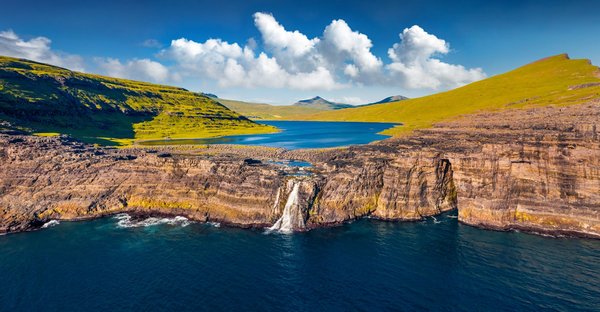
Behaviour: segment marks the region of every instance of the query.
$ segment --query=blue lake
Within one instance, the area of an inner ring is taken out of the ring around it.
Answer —
[[[597,311],[600,306],[600,240],[561,238],[557,239],[519,233],[486,231],[459,224],[451,213],[421,222],[397,223],[363,220],[341,226],[290,235],[265,234],[263,230],[236,229],[171,220],[169,224],[150,225],[149,219],[145,226],[122,228],[114,218],[72,223],[66,222],[35,232],[0,236],[0,311],[166,311],[232,311],[241,310],[278,311],[426,310],[437,311]]]
[[[163,144],[167,143],[172,144],[229,144],[256,145],[274,147],[280,147],[288,149],[311,148],[324,148],[344,146],[359,144],[366,144],[371,142],[389,137],[377,133],[397,125],[393,123],[344,122],[325,122],[303,121],[259,121],[260,123],[274,126],[280,129],[281,132],[269,134],[247,135],[230,136],[224,137],[204,139],[180,139],[147,141],[142,144],[146,145]]]

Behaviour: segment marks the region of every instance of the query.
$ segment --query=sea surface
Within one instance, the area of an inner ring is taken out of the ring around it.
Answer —
[[[192,223],[184,218],[134,220],[126,215],[90,221],[53,223],[38,231],[0,236],[0,311],[218,311],[405,311],[419,310],[442,311],[600,311],[600,241],[574,238],[552,238],[515,232],[499,232],[483,230],[459,224],[452,212],[420,222],[393,223],[366,219],[336,227],[286,235],[275,233],[267,234],[261,229],[241,229],[222,227],[217,224]]]
[[[279,133],[248,135],[228,136],[224,137],[203,139],[179,139],[147,141],[140,143],[146,145],[181,144],[229,144],[256,145],[274,147],[279,147],[288,149],[311,148],[327,148],[369,143],[373,141],[385,139],[389,137],[377,133],[392,127],[398,124],[390,123],[347,122],[290,121],[259,121],[260,123],[274,126],[280,129]]]

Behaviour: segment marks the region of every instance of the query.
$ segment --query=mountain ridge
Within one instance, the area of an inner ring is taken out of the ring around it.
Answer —
[[[291,105],[295,106],[308,107],[323,110],[334,110],[354,107],[354,105],[334,102],[327,100],[319,96],[314,97],[309,99],[300,100]]]

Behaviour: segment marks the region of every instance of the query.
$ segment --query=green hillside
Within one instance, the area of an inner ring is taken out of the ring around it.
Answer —
[[[64,133],[86,141],[107,144],[129,144],[136,140],[172,138],[196,138],[240,134],[263,133],[277,131],[272,127],[258,124],[216,102],[208,97],[179,88],[75,72],[57,67],[26,60],[0,56],[0,123],[6,127],[6,120],[15,128],[36,133]]]
[[[405,124],[385,131],[386,134],[397,135],[409,132],[415,129],[431,127],[435,123],[452,119],[462,115],[478,112],[549,105],[572,105],[600,98],[600,71],[587,60],[571,60],[564,54],[543,59],[511,71],[449,91],[419,98],[364,107],[323,112],[318,114],[297,116],[292,118],[298,120],[346,121],[397,122]]]
[[[314,108],[290,105],[285,105],[279,106],[260,103],[254,103],[239,101],[229,100],[217,98],[216,100],[230,109],[240,113],[251,119],[260,120],[285,120],[291,116],[298,116],[317,113],[322,111],[322,110]]]

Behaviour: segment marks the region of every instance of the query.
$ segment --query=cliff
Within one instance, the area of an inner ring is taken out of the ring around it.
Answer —
[[[460,222],[492,229],[521,229],[538,232],[563,233],[600,237],[600,137],[599,133],[600,103],[596,101],[567,107],[545,107],[473,115],[404,136],[367,145],[341,149],[288,151],[264,148],[208,147],[165,147],[154,149],[127,148],[123,149],[97,148],[61,137],[44,138],[11,134],[0,134],[0,232],[13,232],[34,229],[50,219],[72,220],[98,217],[118,213],[182,215],[198,221],[217,221],[242,226],[268,227],[276,223],[285,214],[295,230],[339,223],[368,215],[387,220],[416,220],[458,208]],[[314,166],[304,171],[272,161],[289,159],[310,161]],[[294,191],[296,198],[290,203],[290,195]]]

